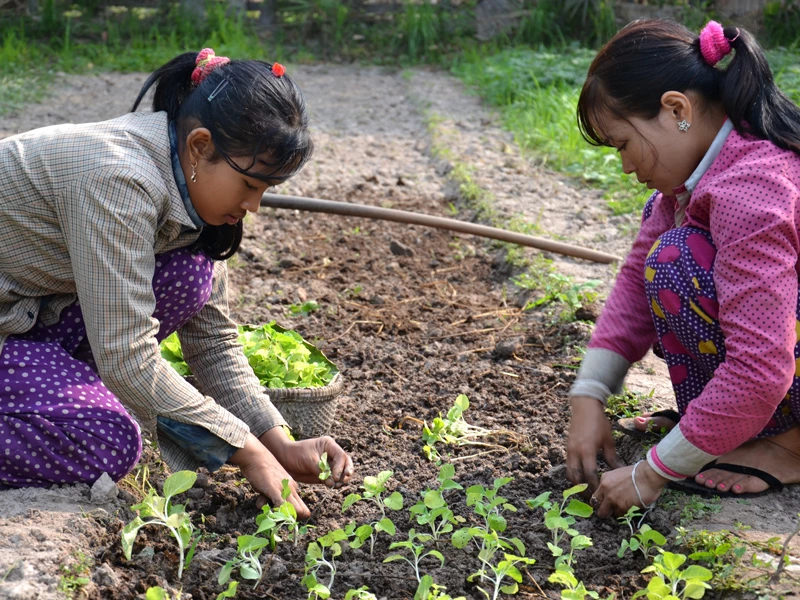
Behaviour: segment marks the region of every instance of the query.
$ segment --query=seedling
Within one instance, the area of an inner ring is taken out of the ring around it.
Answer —
[[[342,513],[357,502],[364,500],[372,501],[379,509],[381,514],[381,519],[361,526],[354,530],[355,537],[349,544],[354,548],[360,548],[369,538],[370,542],[370,553],[372,557],[376,532],[384,532],[394,537],[396,528],[392,520],[386,516],[385,507],[397,511],[403,509],[403,496],[396,491],[384,498],[383,495],[386,491],[386,482],[393,476],[393,471],[382,471],[376,476],[365,476],[362,487],[364,494],[352,493],[345,498],[342,508]]]
[[[428,426],[427,422],[423,423],[423,430],[422,437],[425,444],[423,451],[428,459],[435,463],[442,459],[435,445],[438,443],[446,445],[468,445],[484,447],[490,450],[454,460],[461,460],[482,454],[500,451],[507,452],[507,448],[499,444],[477,441],[482,438],[505,435],[515,440],[517,435],[513,432],[504,430],[490,430],[482,427],[471,425],[464,420],[463,414],[469,407],[469,401],[466,395],[460,394],[444,418],[440,416],[433,419],[432,426]]]
[[[130,560],[135,540],[139,529],[147,525],[165,526],[170,532],[177,542],[179,550],[178,579],[182,577],[183,570],[191,561],[199,537],[194,540],[194,544],[189,548],[184,560],[184,555],[192,539],[194,527],[183,505],[172,505],[170,501],[174,496],[190,489],[196,480],[196,473],[191,471],[178,471],[166,479],[163,487],[164,497],[160,497],[152,488],[140,504],[132,506],[132,510],[138,511],[139,515],[122,529],[122,545],[125,557]]]
[[[516,566],[520,564],[525,565],[533,565],[536,561],[533,559],[522,556],[518,556],[507,553],[503,553],[503,558],[497,565],[493,565],[479,555],[484,566],[478,571],[467,578],[468,581],[474,581],[477,577],[490,581],[493,585],[491,592],[479,586],[477,586],[487,599],[496,600],[501,592],[508,595],[516,594],[519,588],[518,584],[522,581],[522,574]],[[512,583],[505,585],[501,584],[506,577],[512,578]]]
[[[443,592],[447,587],[436,585],[433,581],[432,577],[429,575],[424,575],[420,580],[413,600],[466,600],[463,596],[454,598]]]
[[[343,552],[339,542],[349,539],[348,533],[341,529],[337,529],[326,534],[308,545],[305,560],[305,575],[302,581],[309,592],[309,599],[319,598],[326,599],[330,597],[330,590],[334,583],[337,568],[335,560]],[[324,566],[329,572],[329,580],[326,586],[318,582],[318,573]]]
[[[222,592],[217,596],[216,600],[223,600],[227,598],[234,598],[236,594],[237,589],[239,582],[234,580],[233,580],[228,583],[228,588]]]
[[[289,307],[289,312],[290,316],[300,316],[298,315],[307,316],[320,308],[319,304],[315,301],[312,300],[301,303],[303,304],[291,304]]]
[[[465,522],[463,517],[457,516],[450,510],[444,497],[446,491],[454,489],[464,489],[461,485],[452,480],[456,469],[450,464],[444,464],[440,469],[438,478],[440,485],[436,490],[427,490],[422,493],[423,499],[409,509],[412,516],[416,516],[417,524],[426,525],[430,528],[433,541],[438,541],[442,534],[453,532],[454,525]]]
[[[225,564],[218,575],[218,584],[223,585],[229,582],[233,570],[238,569],[241,578],[255,581],[253,589],[257,587],[263,576],[263,569],[260,560],[260,556],[263,550],[269,543],[267,539],[252,535],[243,535],[237,537],[237,553],[236,557]]]
[[[429,556],[439,559],[442,567],[444,564],[444,557],[438,550],[431,550],[424,553],[424,543],[432,539],[430,535],[419,534],[419,536],[413,528],[409,530],[408,537],[406,541],[392,543],[389,548],[391,550],[399,548],[407,550],[411,557],[409,558],[400,554],[393,554],[386,557],[383,561],[385,563],[400,560],[406,561],[414,570],[418,582],[421,582],[421,576],[419,570],[419,566],[422,559]],[[423,543],[420,544],[414,544],[415,539]]]
[[[327,458],[327,453],[323,452],[318,463],[318,467],[320,470],[319,479],[324,482],[332,476],[332,474]]]
[[[468,507],[472,506],[475,513],[484,519],[486,529],[503,533],[508,525],[502,511],[517,512],[516,507],[509,503],[506,498],[498,495],[499,489],[514,479],[510,477],[506,478],[496,478],[493,483],[493,487],[489,488],[479,485],[470,486],[466,491],[466,503]]]
[[[713,574],[716,588],[735,589],[742,587],[742,582],[736,573],[747,550],[747,546],[741,542],[728,531],[712,531],[701,530],[688,533],[683,528],[679,528],[679,541],[692,551],[687,558],[706,564]]]
[[[181,591],[174,597],[169,594],[166,590],[159,586],[149,587],[145,593],[145,600],[180,600],[182,596]]]
[[[712,579],[713,575],[711,571],[698,565],[692,565],[683,570],[679,569],[686,562],[686,556],[665,551],[659,547],[659,555],[655,556],[653,563],[640,572],[645,573],[657,573],[649,582],[646,589],[638,591],[632,596],[632,600],[644,596],[649,600],[682,600],[687,598],[698,599],[703,597],[706,590],[712,588],[706,582]]]
[[[283,479],[281,496],[283,503],[276,509],[266,505],[262,508],[262,514],[256,517],[257,528],[256,535],[267,531],[269,538],[270,549],[274,551],[277,542],[284,540],[279,535],[281,528],[287,529],[286,539],[292,541],[295,547],[298,542],[299,538],[307,532],[310,526],[306,525],[301,525],[297,518],[297,513],[295,508],[287,499],[291,493],[288,479]]]
[[[345,596],[345,600],[377,600],[377,597],[373,593],[369,592],[367,586],[362,586],[361,588],[348,590]]]
[[[641,551],[645,559],[649,561],[650,555],[650,551],[654,548],[666,545],[666,539],[663,535],[646,524],[642,524],[643,515],[638,507],[632,506],[623,517],[617,519],[628,526],[631,532],[631,538],[628,540],[622,540],[620,549],[618,551],[617,556],[621,559],[629,548],[632,552]],[[640,517],[638,530],[634,529],[633,521]]]
[[[66,598],[72,599],[84,587],[92,581],[88,575],[93,564],[93,560],[78,549],[75,553],[76,563],[69,565],[61,565],[59,569],[61,575],[58,585],[58,591],[62,592]]]
[[[572,538],[580,533],[572,527],[576,521],[575,517],[588,518],[593,512],[593,507],[571,496],[581,493],[587,488],[587,484],[580,484],[563,491],[562,495],[563,501],[559,504],[549,500],[551,492],[545,492],[533,499],[526,500],[526,504],[532,509],[543,508],[545,512],[545,526],[552,532],[552,539],[547,545],[554,557],[558,558],[563,555],[563,549],[559,546],[565,534]]]

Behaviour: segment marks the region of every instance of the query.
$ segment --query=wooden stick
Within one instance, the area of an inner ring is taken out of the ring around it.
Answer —
[[[536,237],[492,227],[440,217],[405,211],[351,203],[294,196],[265,193],[261,200],[261,206],[342,215],[420,225],[499,240],[605,264],[622,261],[621,257],[557,241]]]

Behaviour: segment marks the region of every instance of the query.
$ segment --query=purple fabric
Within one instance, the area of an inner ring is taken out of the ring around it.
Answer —
[[[138,426],[118,400],[104,385],[97,375],[87,340],[80,306],[77,302],[63,310],[58,323],[48,326],[38,321],[28,333],[7,338],[0,354],[0,489],[24,487],[43,487],[63,483],[94,482],[105,471],[117,482],[136,465],[141,453],[141,437]],[[206,255],[182,248],[157,256],[153,285],[156,301],[154,316],[161,324],[156,338],[160,341],[181,327],[204,306],[211,294],[213,263]]]
[[[718,318],[719,307],[714,281],[713,261],[716,251],[709,231],[685,226],[670,230],[660,236],[657,245],[646,260],[645,289],[659,340],[660,349],[669,369],[679,413],[683,415],[692,401],[700,395],[718,367],[726,359],[725,340]],[[800,420],[800,378],[795,377],[791,387],[758,437],[772,436],[796,426]],[[796,344],[794,353],[795,359],[800,358],[800,344]],[[800,296],[795,310],[800,321]]]

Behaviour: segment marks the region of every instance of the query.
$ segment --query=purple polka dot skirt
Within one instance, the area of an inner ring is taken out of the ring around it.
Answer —
[[[80,306],[78,301],[63,311],[58,322],[49,326],[38,321],[28,333],[8,337],[0,352],[0,490],[23,487],[45,487],[55,484],[92,483],[105,471],[117,482],[135,466],[141,454],[141,435],[137,424],[118,400],[99,379],[87,340]],[[154,316],[160,323],[159,341],[178,329],[200,310],[211,295],[213,263],[206,255],[182,248],[157,256],[153,285],[156,301]]]
[[[694,227],[680,227],[666,232],[656,241],[645,262],[645,289],[659,341],[655,350],[667,363],[680,415],[684,414],[690,402],[699,396],[719,365],[725,361],[725,340],[718,319],[719,308],[713,274],[713,266],[716,249],[708,232]],[[792,386],[777,408],[767,425],[757,437],[772,436],[796,426],[800,420],[800,378],[795,377]],[[795,348],[795,359],[800,358],[800,343]],[[800,321],[800,298],[797,307],[797,317]]]

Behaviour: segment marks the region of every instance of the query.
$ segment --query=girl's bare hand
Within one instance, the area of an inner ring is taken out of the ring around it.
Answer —
[[[617,456],[610,423],[604,412],[603,404],[594,398],[578,396],[571,399],[571,418],[567,444],[567,477],[572,484],[587,483],[591,491],[595,490],[600,482],[597,469],[597,453],[602,451],[607,463],[615,469],[625,465]]]
[[[261,436],[260,440],[275,456],[283,467],[298,481],[304,483],[320,483],[319,475],[321,471],[319,467],[319,463],[323,453],[327,453],[327,459],[332,475],[324,483],[329,487],[342,487],[353,477],[354,469],[352,461],[348,454],[340,447],[332,437],[325,436],[298,441],[293,441],[288,438],[282,428],[277,427],[270,430]]]
[[[282,490],[282,481],[287,479],[291,493],[285,500],[294,506],[299,519],[307,519],[311,513],[299,495],[296,482],[290,473],[284,468],[276,457],[254,436],[250,434],[244,446],[232,455],[228,462],[238,465],[243,476],[249,481],[253,488],[274,506],[278,506],[284,502],[281,494]]]
[[[622,516],[634,505],[644,509],[657,500],[666,484],[667,480],[654,471],[645,460],[637,464],[636,471],[636,484],[641,495],[641,502],[638,496],[632,478],[634,466],[627,466],[604,473],[601,478],[599,487],[593,493],[591,503],[595,508],[597,516],[604,518],[611,516]]]

